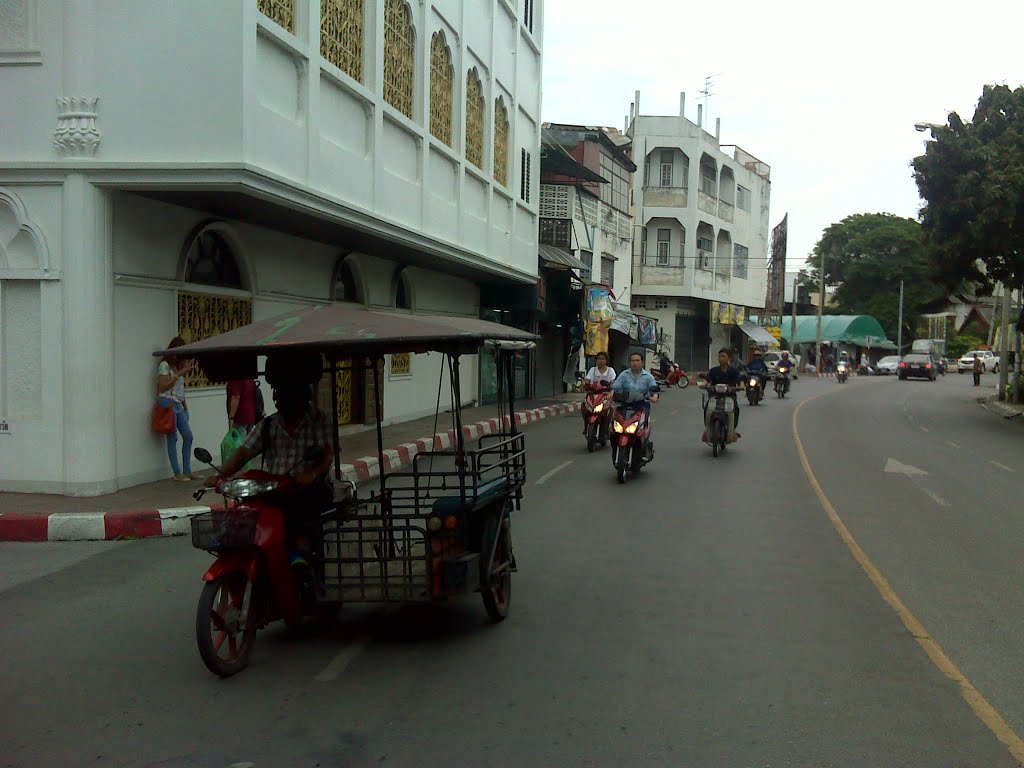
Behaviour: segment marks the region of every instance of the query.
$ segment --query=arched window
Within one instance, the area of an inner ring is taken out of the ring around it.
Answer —
[[[451,62],[451,53],[442,30],[433,34],[431,45],[430,115],[430,131],[434,136],[448,145],[452,145],[453,79],[453,70]]]
[[[343,257],[338,262],[335,268],[332,290],[332,300],[340,302],[365,303],[351,262]]]
[[[321,14],[320,48],[322,56],[357,81],[363,82],[364,0],[321,0]]]
[[[413,118],[414,66],[415,34],[412,22],[412,13],[408,4],[402,0],[385,0],[384,51],[384,97],[387,102],[411,119]]]
[[[413,299],[412,288],[410,284],[408,274],[401,268],[395,273],[394,286],[394,305],[396,309],[413,310]]]
[[[221,232],[211,228],[205,228],[192,239],[187,252],[184,274],[184,282],[231,288],[243,289],[243,283],[238,264],[230,245]]]
[[[475,66],[467,73],[466,100],[466,129],[465,148],[466,158],[479,168],[483,169],[484,98],[482,91],[482,84]]]
[[[503,186],[508,186],[508,162],[509,128],[508,112],[503,99],[500,95],[495,101],[494,114],[494,179]]]

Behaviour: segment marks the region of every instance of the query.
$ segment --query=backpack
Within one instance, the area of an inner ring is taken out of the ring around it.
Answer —
[[[255,380],[254,400],[255,416],[256,424],[265,418],[265,402],[261,390],[259,381]]]

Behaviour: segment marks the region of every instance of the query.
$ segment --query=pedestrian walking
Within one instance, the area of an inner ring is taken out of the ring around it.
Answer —
[[[983,370],[983,363],[981,358],[975,353],[972,366],[973,378],[975,387],[979,387]]]
[[[228,429],[237,429],[247,435],[251,431],[257,420],[256,407],[256,382],[251,379],[229,381],[226,387],[228,425]]]
[[[191,472],[191,456],[193,437],[189,422],[189,414],[184,389],[184,377],[196,368],[195,363],[188,363],[177,355],[169,354],[162,358],[158,368],[157,379],[158,405],[162,407],[171,407],[174,415],[174,429],[166,434],[166,445],[169,461],[176,481],[186,482],[192,479],[202,479],[202,476]],[[184,345],[185,341],[180,337],[176,337],[168,344],[167,349],[173,349]],[[182,439],[181,463],[179,464],[177,449],[177,441],[179,432]]]

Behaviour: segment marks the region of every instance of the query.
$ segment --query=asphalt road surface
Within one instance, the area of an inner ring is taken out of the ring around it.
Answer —
[[[655,411],[656,461],[619,487],[607,452],[587,455],[577,416],[541,422],[527,429],[530,487],[512,525],[518,565],[509,620],[491,627],[477,596],[447,607],[346,610],[335,627],[291,632],[278,624],[260,632],[250,668],[228,681],[210,676],[196,653],[193,626],[201,574],[211,558],[180,537],[118,544],[0,544],[0,691],[0,752],[4,766],[92,766],[194,768],[325,766],[815,766],[1012,766],[1024,724],[1021,582],[1024,517],[1017,490],[1024,475],[1023,430],[981,410],[967,376],[932,382],[797,380],[791,398],[742,409],[741,442],[717,460],[700,442],[700,396],[695,389],[667,392]],[[812,490],[792,430],[796,408],[798,435],[825,502]],[[863,550],[859,562],[826,511],[829,505]],[[887,581],[888,595],[867,576],[865,560]],[[911,633],[908,615],[922,626]]]

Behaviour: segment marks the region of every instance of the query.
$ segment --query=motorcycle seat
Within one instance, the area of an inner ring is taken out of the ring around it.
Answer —
[[[468,487],[464,502],[462,496],[458,494],[439,498],[433,502],[432,511],[439,516],[460,512],[483,504],[507,490],[510,482],[507,477],[501,476],[490,479],[473,488]]]

